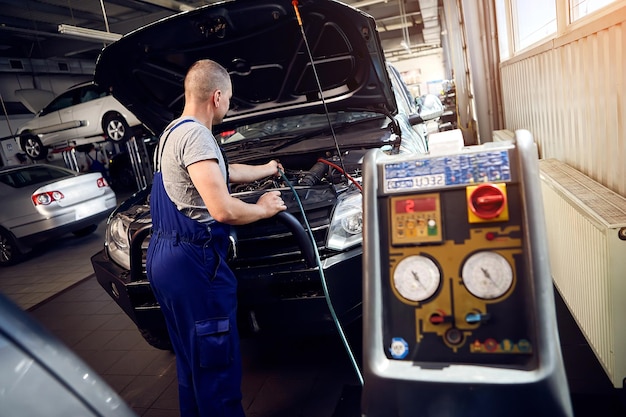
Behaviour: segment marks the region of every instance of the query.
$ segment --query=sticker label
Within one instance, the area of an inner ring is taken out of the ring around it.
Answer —
[[[389,351],[393,359],[404,359],[408,355],[409,351],[409,346],[407,342],[403,338],[399,337],[394,337],[392,339]]]
[[[385,192],[418,190],[465,185],[487,182],[499,181],[504,182],[511,181],[509,154],[507,150],[450,155],[384,164],[384,186]]]

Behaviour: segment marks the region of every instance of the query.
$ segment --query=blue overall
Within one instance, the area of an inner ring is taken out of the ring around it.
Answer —
[[[229,225],[213,222],[208,225],[191,219],[179,211],[165,191],[161,171],[154,174],[150,204],[153,228],[147,255],[147,274],[158,302],[164,315],[176,358],[181,417],[244,417],[241,401],[241,358],[236,320],[237,294],[237,280],[226,262],[229,245]]]

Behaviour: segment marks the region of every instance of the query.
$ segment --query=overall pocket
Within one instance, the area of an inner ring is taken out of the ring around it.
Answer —
[[[214,318],[196,322],[195,327],[197,348],[201,367],[212,369],[219,369],[227,367],[232,361],[231,346],[231,336],[229,318]]]

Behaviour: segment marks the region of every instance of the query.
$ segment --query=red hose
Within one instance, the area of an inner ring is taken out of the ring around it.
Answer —
[[[362,186],[352,177],[347,173],[339,166],[333,163],[322,158],[319,158],[317,161],[328,165],[336,169],[342,173],[344,175],[362,192],[363,190]]]

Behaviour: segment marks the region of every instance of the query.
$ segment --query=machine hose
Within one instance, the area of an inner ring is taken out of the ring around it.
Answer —
[[[294,195],[301,213],[313,247],[315,260],[317,265],[325,297],[329,310],[350,360],[361,385],[364,383],[362,374],[360,370],[354,354],[350,346],[342,326],[335,312],[330,296],[317,245],[310,226],[302,203],[295,189],[282,170],[279,169],[279,173],[285,182],[290,188]]]

